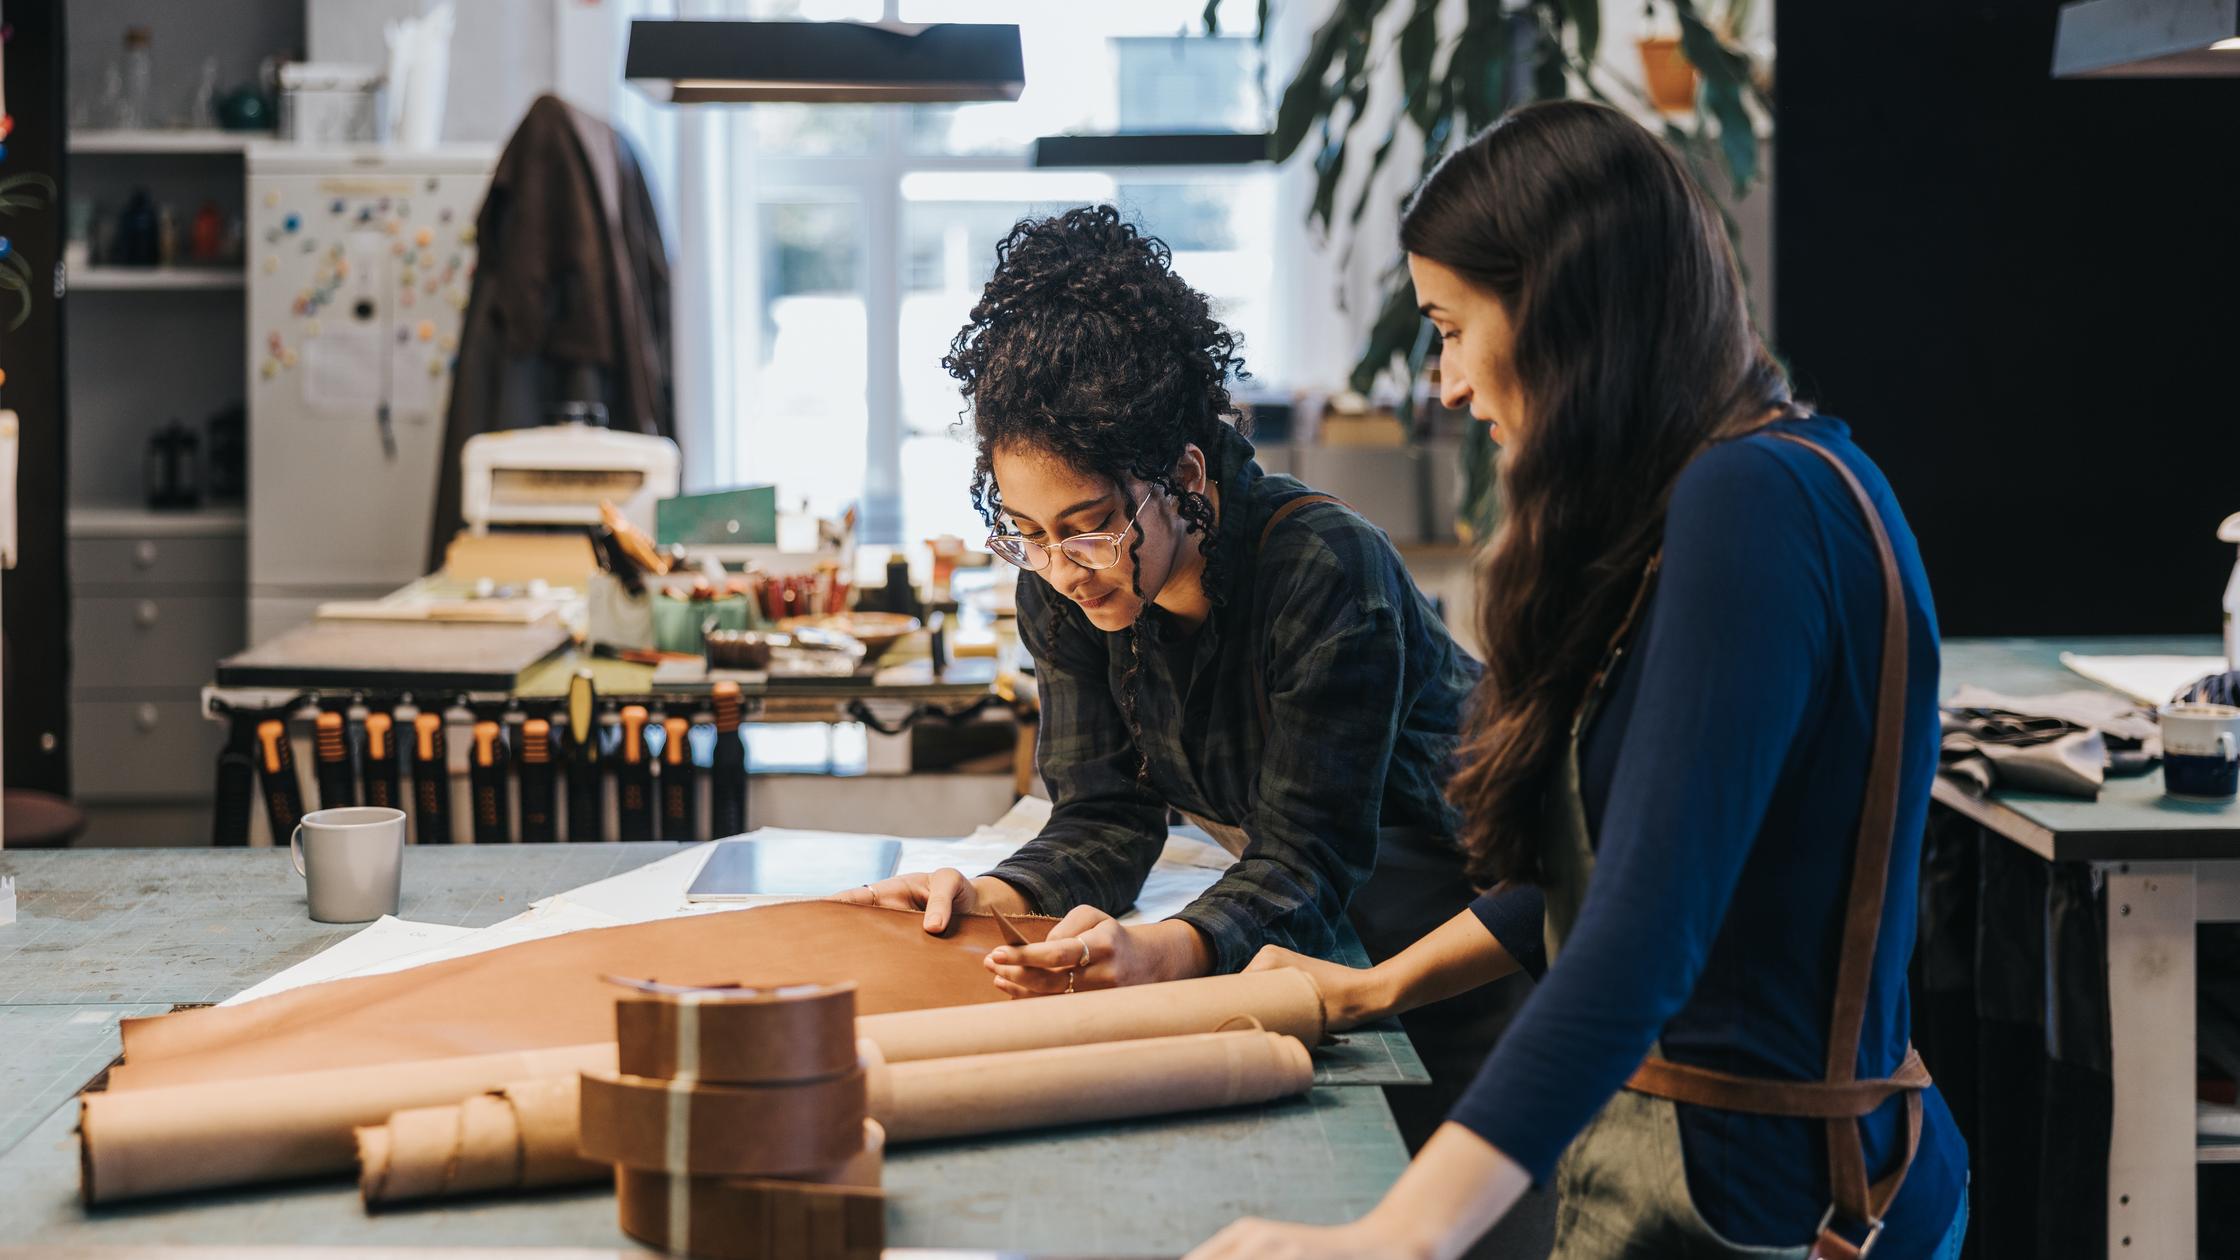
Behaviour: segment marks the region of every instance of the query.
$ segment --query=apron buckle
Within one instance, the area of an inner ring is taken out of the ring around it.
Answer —
[[[1833,1228],[1837,1210],[1836,1205],[1831,1202],[1816,1230],[1815,1237],[1808,1260],[1863,1260],[1883,1231],[1884,1221],[1878,1219],[1867,1222],[1867,1234],[1861,1242],[1854,1243]]]

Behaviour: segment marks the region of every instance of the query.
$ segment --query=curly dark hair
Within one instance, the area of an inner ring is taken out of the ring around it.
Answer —
[[[1246,379],[1237,336],[1214,319],[1208,300],[1173,271],[1170,247],[1127,222],[1113,205],[1096,205],[1018,222],[996,247],[997,266],[942,363],[970,402],[977,454],[972,484],[974,505],[992,529],[1003,511],[991,464],[995,449],[1027,445],[1090,477],[1144,482],[1171,498],[1206,560],[1200,579],[1210,600],[1219,603],[1224,560],[1218,549],[1213,505],[1205,494],[1187,490],[1173,474],[1189,443],[1208,453],[1209,476],[1217,476],[1220,429],[1237,423],[1227,379]],[[1131,731],[1135,732],[1134,680],[1140,666],[1140,633],[1128,631],[1133,658],[1122,700]],[[1052,606],[1052,635],[1062,626],[1063,601]],[[1143,531],[1132,534],[1131,558],[1140,559]]]

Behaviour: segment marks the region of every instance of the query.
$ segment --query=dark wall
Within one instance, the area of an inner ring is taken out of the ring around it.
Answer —
[[[61,378],[63,321],[51,284],[62,243],[62,201],[0,214],[0,230],[36,279],[30,316],[19,330],[4,327],[20,308],[15,292],[0,293],[0,406],[19,412],[20,440],[17,478],[18,560],[1,581],[0,608],[4,608],[5,653],[0,665],[0,695],[5,709],[5,775],[7,784],[66,794],[69,790],[67,708],[68,651],[64,532],[64,397]],[[5,83],[14,125],[0,163],[0,178],[33,171],[55,178],[64,198],[64,32],[61,0],[7,5],[6,18],[14,30],[5,43]]]
[[[2213,539],[2218,521],[2240,508],[2240,79],[2052,81],[2049,70],[2057,0],[1901,0],[1869,9],[1819,0],[1777,0],[1776,339],[1804,394],[1849,423],[1888,473],[1922,544],[1946,634],[2215,633],[2233,549]]]

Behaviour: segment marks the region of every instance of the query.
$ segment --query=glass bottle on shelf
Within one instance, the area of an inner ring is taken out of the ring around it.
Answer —
[[[153,89],[152,34],[147,26],[134,26],[125,31],[122,64],[122,85],[114,125],[120,129],[143,129],[153,125],[150,109]]]

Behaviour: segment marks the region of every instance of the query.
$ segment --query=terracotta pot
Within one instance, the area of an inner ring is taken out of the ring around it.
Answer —
[[[1678,37],[1652,37],[1639,40],[1638,46],[1643,65],[1645,85],[1652,105],[1662,112],[1688,112],[1694,110],[1697,86],[1697,71],[1683,54]]]

